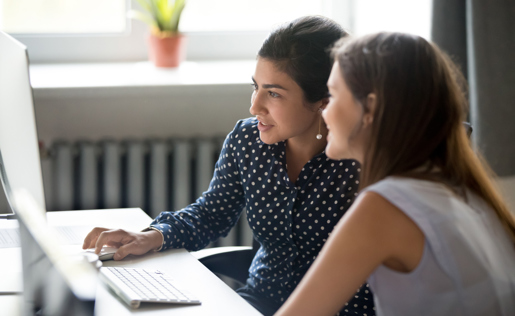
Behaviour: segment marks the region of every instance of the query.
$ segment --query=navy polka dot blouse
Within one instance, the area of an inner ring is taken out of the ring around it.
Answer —
[[[286,169],[285,142],[268,145],[260,140],[255,117],[238,122],[225,141],[208,190],[194,203],[177,212],[162,212],[150,225],[163,233],[164,241],[162,249],[173,248],[185,248],[192,251],[201,249],[222,236],[226,236],[237,221],[245,206],[248,222],[256,239],[261,245],[249,270],[249,284],[275,302],[280,303],[285,301],[297,285],[315,259],[333,228],[357,195],[359,169],[358,163],[352,160],[335,161],[330,159],[323,153],[316,156],[304,166],[295,184],[290,181]],[[366,284],[345,307],[340,314],[359,315],[373,315],[373,299]]]

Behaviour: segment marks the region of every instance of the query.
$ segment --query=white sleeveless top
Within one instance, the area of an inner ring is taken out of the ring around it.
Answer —
[[[373,191],[381,195],[402,211],[415,222],[425,235],[425,244],[422,258],[416,269],[409,273],[400,273],[381,265],[373,273],[368,280],[374,294],[377,316],[428,315],[446,316],[496,315],[515,316],[515,248],[494,212],[484,201],[469,192],[466,201],[449,190],[442,184],[426,181],[396,177],[389,177],[367,188],[362,192]]]

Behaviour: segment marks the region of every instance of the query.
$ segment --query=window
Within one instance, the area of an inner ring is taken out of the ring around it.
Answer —
[[[210,0],[189,0],[182,15],[181,28],[184,32],[214,32],[270,31],[271,26],[305,15],[313,14],[330,15],[327,4],[331,2],[320,0],[221,0],[216,1]]]
[[[188,35],[188,59],[245,59],[255,58],[256,53],[267,35],[273,27],[301,16],[317,14],[332,18],[348,29],[351,14],[349,8],[353,0],[221,0],[217,1],[207,0],[189,0],[183,14],[180,24],[180,29]]]
[[[127,0],[0,0],[0,30],[10,33],[28,47],[29,55],[31,62],[80,62],[103,61],[121,61],[142,60],[146,58],[146,51],[144,40],[146,28],[138,23],[133,23],[126,16],[127,10],[137,1]]]
[[[6,32],[17,34],[77,34],[100,33],[122,33],[126,31],[127,25],[124,12],[128,10],[128,4],[126,0],[47,0],[43,1],[25,0],[2,0],[0,3],[0,28]]]
[[[354,5],[353,32],[356,35],[360,35],[382,31],[401,32],[416,34],[430,40],[430,35],[432,11],[432,0],[390,0],[386,1],[382,0],[357,0]]]
[[[188,36],[187,53],[188,60],[241,59],[252,59],[270,30],[277,25],[303,15],[320,14],[332,18],[354,34],[359,35],[381,30],[413,32],[429,38],[431,11],[431,0],[262,0],[188,0],[180,24],[180,30]],[[129,7],[139,7],[136,0],[0,0],[0,29],[11,33],[28,46],[31,61],[38,62],[136,61],[147,59],[146,42],[148,28],[144,23],[127,19],[126,14]]]

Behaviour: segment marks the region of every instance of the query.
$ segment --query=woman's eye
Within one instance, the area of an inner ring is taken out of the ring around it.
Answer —
[[[276,92],[269,91],[269,95],[274,98],[280,97],[279,96],[279,94],[275,93]]]
[[[253,83],[251,83],[251,88],[252,86],[253,90],[257,90],[258,88],[257,84]]]

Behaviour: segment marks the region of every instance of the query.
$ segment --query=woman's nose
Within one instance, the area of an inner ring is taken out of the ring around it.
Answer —
[[[262,103],[261,97],[258,91],[254,91],[251,98],[251,106],[249,110],[250,114],[255,116],[257,115],[261,115],[265,114],[266,110]]]

